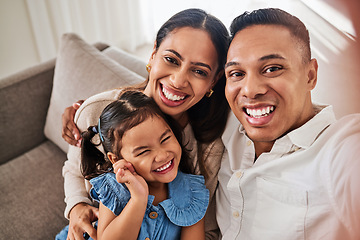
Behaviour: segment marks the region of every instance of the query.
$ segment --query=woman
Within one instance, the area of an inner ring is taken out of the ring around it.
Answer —
[[[149,77],[142,85],[130,87],[142,91],[148,96],[152,97],[163,112],[170,116],[182,126],[185,137],[184,145],[190,152],[190,156],[193,161],[192,173],[205,175],[206,185],[210,192],[210,206],[205,218],[207,239],[216,238],[218,231],[215,218],[214,193],[217,181],[217,175],[223,150],[220,137],[224,129],[229,108],[224,95],[225,79],[223,72],[228,46],[228,33],[224,25],[216,18],[199,9],[187,9],[171,17],[159,30],[155,41],[154,48],[147,66]],[[88,192],[91,186],[83,177],[80,170],[80,149],[70,145],[68,157],[63,169],[65,183],[66,207],[65,214],[70,220],[69,238],[72,239],[86,231],[93,239],[96,235],[95,230],[90,223],[97,218],[98,210],[91,205],[92,203],[88,196]],[[107,104],[117,99],[122,89],[116,89],[92,97],[84,102],[75,117],[75,122],[80,131],[84,131],[91,125],[95,124],[102,111]],[[71,123],[66,125],[72,117],[71,112],[76,111],[70,107],[65,112],[63,118],[65,137],[68,141],[71,137]]]

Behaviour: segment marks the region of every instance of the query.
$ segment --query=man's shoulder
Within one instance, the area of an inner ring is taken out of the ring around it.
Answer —
[[[342,151],[340,152],[347,151],[355,151],[353,150],[360,151],[359,145],[360,139],[360,114],[351,114],[343,117],[333,123],[324,131],[319,140],[324,142],[325,147],[330,151],[337,151],[335,152]]]

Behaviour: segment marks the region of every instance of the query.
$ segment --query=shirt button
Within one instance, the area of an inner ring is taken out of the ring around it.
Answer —
[[[238,211],[234,211],[233,213],[233,217],[236,218],[238,218],[240,214],[239,213]]]
[[[236,172],[236,176],[237,178],[241,178],[243,174],[243,173],[239,171],[240,172]]]
[[[150,211],[149,216],[151,219],[156,219],[158,217],[158,213],[156,212],[151,212]]]
[[[246,146],[250,146],[252,143],[249,139],[246,144],[248,145]]]

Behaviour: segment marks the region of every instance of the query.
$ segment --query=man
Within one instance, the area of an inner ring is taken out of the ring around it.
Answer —
[[[248,13],[244,13],[234,20],[231,26],[232,41],[229,49],[225,71],[227,79],[226,97],[234,114],[229,119],[223,138],[226,149],[219,174],[219,186],[217,192],[217,220],[224,239],[277,239],[360,239],[360,173],[360,115],[352,115],[336,121],[331,106],[321,106],[313,104],[311,100],[311,90],[315,87],[317,79],[317,60],[311,58],[308,30],[299,19],[279,9],[263,9]]]

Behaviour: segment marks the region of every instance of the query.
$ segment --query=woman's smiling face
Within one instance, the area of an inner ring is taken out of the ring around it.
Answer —
[[[182,27],[174,30],[166,37],[157,50],[154,51],[149,62],[151,66],[148,85],[146,87],[144,93],[153,98],[162,111],[180,122],[184,113],[202,99],[206,93],[213,87],[219,77],[217,73],[218,67],[217,52],[209,35],[206,31],[189,27]]]

